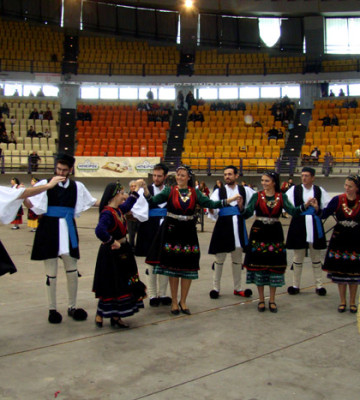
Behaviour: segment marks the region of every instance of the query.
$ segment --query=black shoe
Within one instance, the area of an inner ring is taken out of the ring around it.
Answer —
[[[95,318],[95,325],[100,328],[104,327],[103,326],[103,320],[101,317],[101,321],[96,319],[96,317],[100,317],[97,315]]]
[[[211,299],[217,299],[219,297],[219,293],[218,291],[213,289],[213,290],[210,291],[209,295]]]
[[[350,313],[357,313],[358,309],[356,305],[350,305],[349,309]]]
[[[160,299],[156,297],[152,298],[151,298],[149,302],[149,305],[153,307],[158,307],[160,303]]]
[[[161,297],[159,298],[161,306],[162,305],[167,306],[171,305],[172,301],[172,299],[170,297],[166,296],[165,297]]]
[[[316,294],[318,294],[320,296],[325,296],[327,293],[326,289],[323,287],[319,288],[316,289]]]
[[[173,309],[172,311],[171,309],[171,314],[175,315],[179,315],[180,314],[180,310],[178,309]]]
[[[239,291],[234,290],[234,295],[240,296],[243,297],[251,297],[252,295],[252,290],[250,289],[247,289]]]
[[[288,290],[288,294],[292,295],[296,295],[299,294],[300,290],[300,289],[293,286],[289,286],[291,287],[288,287],[287,292]]]
[[[191,315],[191,313],[189,309],[183,309],[179,301],[179,306],[182,313],[187,315]]]
[[[113,327],[117,327],[123,329],[128,329],[129,327],[130,326],[119,319],[117,319],[111,318],[110,320],[112,328]]]
[[[57,324],[61,323],[62,319],[62,315],[58,312],[55,310],[49,310],[49,314],[48,319],[49,323],[56,324]]]
[[[269,308],[270,312],[275,313],[279,312],[278,311],[276,304],[277,303],[271,302],[269,302]]]
[[[264,312],[266,308],[265,307],[265,303],[266,302],[262,301],[260,303],[259,301],[257,308],[259,312]]]
[[[346,310],[346,304],[341,304],[337,307],[339,308],[337,309],[339,313],[344,313]]]
[[[86,311],[84,309],[80,308],[69,308],[68,311],[68,316],[72,317],[74,320],[78,321],[82,321],[86,320],[88,315]]]

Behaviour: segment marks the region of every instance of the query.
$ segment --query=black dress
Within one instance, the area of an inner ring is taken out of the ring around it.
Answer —
[[[111,246],[114,240],[119,240],[126,237],[126,222],[124,214],[129,211],[137,198],[131,195],[126,202],[117,209],[106,206],[100,215],[99,222],[95,231],[98,238],[103,242],[99,249],[94,276],[93,291],[99,300],[97,314],[105,318],[116,317],[122,318],[132,315],[144,306],[143,299],[146,295],[146,287],[140,280],[135,258],[130,245],[127,241],[122,244],[120,249],[112,250]]]
[[[336,215],[337,223],[334,228],[329,244],[322,269],[328,272],[328,276],[334,283],[343,284],[360,284],[360,195],[355,200],[351,201],[347,199],[346,194],[333,197],[326,209],[324,209],[322,217],[326,218],[332,214]]]

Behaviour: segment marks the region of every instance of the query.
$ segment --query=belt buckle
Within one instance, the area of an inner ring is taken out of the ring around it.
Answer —
[[[187,219],[187,216],[179,215],[179,220],[184,221],[188,220]]]

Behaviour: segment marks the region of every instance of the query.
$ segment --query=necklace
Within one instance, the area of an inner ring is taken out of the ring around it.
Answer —
[[[191,198],[191,191],[188,187],[188,191],[187,194],[183,195],[181,193],[178,187],[176,189],[182,202],[185,203]]]
[[[356,202],[352,208],[349,207],[347,203],[348,201],[346,197],[345,196],[343,203],[342,202],[342,207],[343,211],[346,216],[351,217],[353,213],[358,211],[359,205],[360,204],[359,200],[355,199]]]
[[[265,192],[261,192],[260,194],[261,198],[266,204],[269,208],[273,208],[272,209],[276,207],[280,200],[280,196],[279,193],[275,193],[275,199],[269,200],[266,199]],[[272,195],[271,197],[273,197]]]

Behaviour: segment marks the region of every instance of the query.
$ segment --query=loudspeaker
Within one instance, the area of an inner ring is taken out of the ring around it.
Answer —
[[[63,108],[60,112],[60,122],[59,143],[58,148],[59,152],[74,155],[75,136],[76,120],[76,109],[67,109]]]

